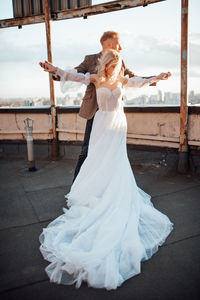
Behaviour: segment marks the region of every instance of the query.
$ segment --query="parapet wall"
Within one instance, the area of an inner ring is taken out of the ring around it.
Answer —
[[[162,147],[175,148],[179,148],[180,126],[180,122],[179,107],[125,107],[125,111],[127,119],[128,128],[127,139],[127,144],[140,145],[157,146]],[[43,141],[52,139],[52,132],[50,107],[42,108],[4,108],[0,109],[0,141],[18,141],[25,140],[24,118],[29,117],[34,118],[33,133],[34,139]],[[66,142],[83,141],[86,119],[80,118],[78,114],[79,108],[75,107],[56,107],[57,117],[57,129],[59,141],[68,141]],[[189,107],[188,116],[188,143],[198,149],[200,149],[200,107]]]

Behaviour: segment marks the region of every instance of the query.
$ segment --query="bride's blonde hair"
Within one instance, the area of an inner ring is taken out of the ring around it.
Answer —
[[[117,81],[118,76],[122,75],[123,71],[122,66],[122,60],[118,52],[115,50],[110,49],[105,52],[99,60],[99,63],[97,67],[97,74],[101,83],[109,79],[110,80],[114,82],[116,79]],[[117,64],[115,69],[113,70],[113,74],[111,74],[108,78],[107,70],[112,64]]]

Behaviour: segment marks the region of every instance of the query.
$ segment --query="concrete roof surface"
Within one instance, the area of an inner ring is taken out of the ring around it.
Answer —
[[[112,291],[90,288],[84,282],[79,290],[72,286],[67,286],[50,283],[44,269],[49,263],[44,260],[39,250],[40,245],[38,238],[42,230],[54,219],[63,213],[62,207],[66,207],[64,196],[70,189],[76,160],[63,159],[55,161],[45,160],[37,162],[37,172],[28,172],[25,159],[0,159],[1,214],[0,224],[1,258],[1,271],[0,280],[1,290],[0,295],[1,299],[23,299],[52,300],[56,299],[97,300],[144,300],[180,300],[188,299],[193,300],[200,298],[199,278],[200,262],[200,179],[197,175],[189,174],[181,175],[174,172],[166,172],[161,168],[154,166],[139,167],[133,164],[133,170],[138,186],[151,195],[154,206],[167,215],[174,224],[174,230],[168,238],[165,243],[151,259],[142,263],[142,273],[128,280],[116,290]]]

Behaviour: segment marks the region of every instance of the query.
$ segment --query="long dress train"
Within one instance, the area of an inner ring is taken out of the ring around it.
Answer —
[[[137,186],[127,155],[126,142],[127,124],[122,101],[123,88],[120,84],[113,91],[104,86],[97,89],[97,98],[99,109],[95,115],[89,143],[88,155],[81,168],[79,173],[71,187],[70,191],[66,196],[69,209],[63,208],[64,213],[45,227],[39,237],[41,245],[40,250],[44,258],[51,263],[44,269],[52,282],[68,285],[76,283],[76,287],[80,287],[82,281],[86,281],[88,285],[97,288],[116,289],[127,279],[141,272],[141,262],[150,258],[164,242],[173,228],[173,224],[166,215],[154,208],[150,196]],[[61,73],[63,85],[67,79],[88,84],[89,76],[68,71]],[[139,87],[156,81],[155,76],[149,79],[133,78],[128,79],[127,87]]]

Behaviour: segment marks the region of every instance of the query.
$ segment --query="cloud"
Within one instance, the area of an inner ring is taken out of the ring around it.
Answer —
[[[25,64],[32,63],[39,60],[47,59],[47,54],[46,43],[44,37],[42,39],[39,37],[35,38],[33,33],[33,38],[27,36],[27,32],[20,35],[18,31],[16,32],[8,32],[7,35],[1,32],[0,33],[0,63],[16,63],[20,64],[27,63]],[[98,42],[96,44],[92,43],[92,38],[89,43],[88,40],[81,41],[83,40],[73,38],[69,36],[69,38],[56,41],[58,39],[53,40],[53,33],[52,36],[52,47],[53,57],[54,61],[60,65],[68,65],[73,66],[79,64],[84,58],[87,53],[95,53],[100,51],[100,46]]]
[[[176,72],[180,69],[180,41],[176,39],[165,39],[153,36],[147,35],[141,35],[135,36],[127,31],[124,39],[125,43],[124,57],[127,63],[130,67],[139,72],[146,70],[168,70]],[[200,34],[193,34],[189,40],[189,49],[188,54],[189,60],[189,68],[200,68],[200,57],[199,52]],[[194,71],[190,73],[195,76],[198,74]]]
[[[194,68],[189,68],[188,73],[189,78],[200,78],[200,74],[199,70],[198,70]],[[177,70],[173,72],[173,76],[180,77],[180,70]]]
[[[1,39],[0,48],[0,62],[20,62],[18,63],[33,61],[39,57],[46,51],[46,46],[43,40],[44,39],[36,39],[30,35],[27,35],[27,31],[23,32],[20,32],[20,30],[15,29],[15,32],[12,27],[12,29],[10,32],[4,31],[0,32],[0,41]]]
[[[192,68],[190,69],[189,70],[189,77],[194,78],[200,78],[200,71],[196,69]]]
[[[29,78],[31,87],[33,81],[36,85],[40,81],[41,85],[48,84],[48,80],[46,80],[45,74],[41,73],[38,62],[47,58],[46,44],[44,26],[34,25],[31,30],[25,29],[21,31],[17,29],[8,31],[0,31],[0,67],[4,72],[4,80],[10,80],[10,70],[12,69],[13,77]],[[138,75],[153,75],[165,71],[172,71],[174,82],[180,82],[180,41],[176,38],[164,38],[151,33],[136,35],[132,29],[120,33],[123,48],[122,55],[127,66]],[[91,32],[87,39],[83,33],[75,33],[69,30],[69,24],[65,27],[63,22],[58,35],[57,28],[52,28],[52,40],[53,60],[55,65],[63,68],[76,66],[83,60],[85,55],[99,52],[101,48],[99,41],[100,33]],[[199,53],[200,41],[200,33],[194,33],[189,35],[189,78],[195,78],[195,83],[200,77],[200,57]]]
[[[200,44],[200,33],[192,33],[190,34],[189,35],[189,39],[192,43],[196,44]]]
[[[122,45],[124,50],[122,52],[127,65],[139,71],[153,69],[157,70],[166,69],[175,70],[180,68],[180,40],[169,38],[166,39],[148,34],[135,35],[129,29],[121,34]],[[14,30],[10,32],[0,32],[1,43],[0,44],[0,62],[8,62],[29,63],[47,58],[47,54],[45,36],[44,28],[36,26],[36,30],[29,31],[23,28],[24,32]],[[59,25],[60,28],[54,28],[52,31],[52,42],[53,56],[55,63],[61,66],[74,66],[80,63],[86,54],[96,53],[100,51],[100,44],[97,37],[93,31],[88,39],[86,39],[78,35],[75,37],[72,32],[67,32],[68,27]],[[194,33],[189,36],[189,63],[191,68],[196,67],[200,68],[200,57],[199,53],[200,39],[200,33]],[[58,36],[57,31],[62,28],[62,31]],[[31,34],[31,37],[27,38],[27,34]],[[38,36],[38,31],[41,34]]]
[[[166,71],[170,70],[171,71],[179,68],[180,64],[180,60],[179,56],[180,50],[180,46],[178,42],[173,40],[167,40],[161,39],[157,37],[146,35],[142,35],[134,36],[130,33],[129,37],[126,37],[126,44],[124,48],[124,57],[127,64],[131,68],[132,68],[138,73],[144,72],[154,71],[160,72],[166,70]]]

